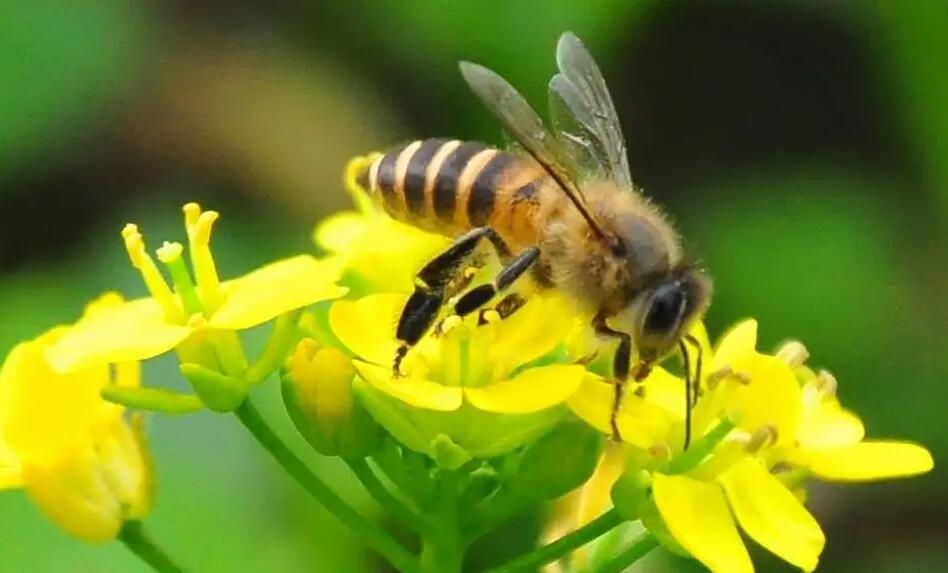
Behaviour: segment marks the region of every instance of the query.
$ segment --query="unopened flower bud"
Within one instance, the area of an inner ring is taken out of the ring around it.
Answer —
[[[325,455],[353,459],[363,458],[375,451],[380,443],[381,430],[359,403],[352,391],[352,381],[356,373],[349,358],[338,349],[330,347],[320,347],[314,340],[306,338],[299,343],[287,362],[282,375],[282,390],[285,406],[296,427],[314,449]]]
[[[545,501],[562,495],[583,484],[593,474],[602,449],[602,435],[586,424],[573,420],[568,420],[561,423],[537,441],[527,446],[521,456],[516,474],[512,479],[510,485],[524,496],[528,496],[539,501]]]

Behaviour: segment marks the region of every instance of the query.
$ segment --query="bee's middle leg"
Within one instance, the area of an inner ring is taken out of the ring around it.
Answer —
[[[401,343],[396,353],[393,365],[394,374],[399,376],[401,363],[410,348],[418,343],[424,334],[431,328],[461,266],[470,259],[483,239],[487,239],[503,261],[510,256],[509,250],[504,242],[494,230],[488,227],[481,227],[472,230],[457,238],[452,245],[429,262],[417,273],[415,288],[401,313],[396,332],[396,338]]]

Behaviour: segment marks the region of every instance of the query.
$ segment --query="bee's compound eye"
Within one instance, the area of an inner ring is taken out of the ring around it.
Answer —
[[[649,301],[649,306],[644,323],[644,332],[651,334],[664,334],[676,327],[683,313],[684,299],[684,294],[679,284],[675,282],[659,286],[655,291]]]
[[[627,249],[625,243],[618,236],[614,236],[609,239],[609,247],[613,255],[617,257],[624,257],[627,253]]]

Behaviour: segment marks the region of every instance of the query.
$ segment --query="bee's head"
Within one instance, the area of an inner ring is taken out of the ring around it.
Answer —
[[[641,360],[646,363],[656,362],[674,349],[696,318],[703,314],[709,304],[712,286],[710,280],[700,269],[686,265],[667,276],[652,281],[634,298],[629,306],[617,318],[622,322],[623,330],[631,333]]]

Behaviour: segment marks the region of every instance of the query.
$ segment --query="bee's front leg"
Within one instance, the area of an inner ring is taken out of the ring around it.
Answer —
[[[621,332],[613,329],[606,324],[606,315],[601,312],[594,317],[592,325],[597,334],[614,339],[618,339],[619,343],[613,361],[613,381],[615,394],[610,416],[610,423],[614,441],[621,441],[621,435],[618,425],[618,416],[629,376],[631,363],[631,336],[627,333]],[[640,380],[638,368],[635,379]]]

